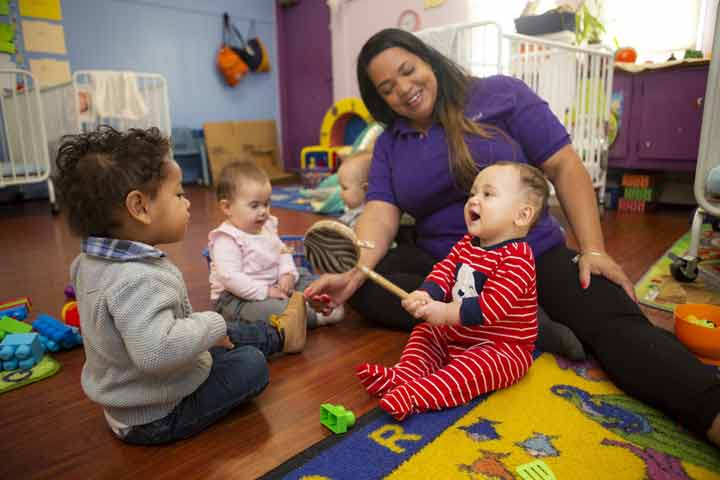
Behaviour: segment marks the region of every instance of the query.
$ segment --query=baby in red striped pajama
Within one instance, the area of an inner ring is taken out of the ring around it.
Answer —
[[[527,164],[499,162],[485,168],[477,175],[465,207],[465,217],[468,233],[455,245],[445,259],[437,263],[421,287],[402,302],[404,308],[423,322],[414,328],[398,363],[392,367],[370,364],[359,365],[356,373],[369,393],[381,397],[379,406],[399,421],[414,413],[459,406],[482,394],[512,385],[525,375],[532,363],[532,354],[537,334],[537,301],[535,263],[531,248],[523,239],[547,206],[548,184],[541,171]]]

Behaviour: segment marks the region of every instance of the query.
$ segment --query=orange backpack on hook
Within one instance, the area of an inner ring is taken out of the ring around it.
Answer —
[[[229,42],[232,31],[230,24],[229,17],[226,12],[223,16],[223,27],[222,44],[220,49],[217,54],[217,65],[219,70],[224,77],[227,84],[234,87],[248,72],[249,68],[245,61],[238,55]]]

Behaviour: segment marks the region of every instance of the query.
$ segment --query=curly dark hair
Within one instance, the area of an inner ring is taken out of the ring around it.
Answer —
[[[136,129],[121,132],[107,125],[101,125],[95,131],[76,135],[67,135],[62,138],[56,160],[57,170],[54,180],[70,229],[79,236],[109,236],[112,229],[119,226],[118,211],[123,208],[126,197],[132,190],[139,190],[154,198],[161,182],[167,174],[165,166],[170,149],[169,139],[161,134],[158,128]]]

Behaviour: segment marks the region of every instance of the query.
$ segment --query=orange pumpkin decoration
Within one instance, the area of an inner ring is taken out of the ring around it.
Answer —
[[[625,47],[618,49],[615,53],[615,61],[617,62],[634,63],[637,59],[637,53],[635,49],[631,47]]]

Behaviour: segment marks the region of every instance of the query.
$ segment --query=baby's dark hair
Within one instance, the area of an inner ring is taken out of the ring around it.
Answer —
[[[547,179],[542,171],[536,167],[528,164],[508,161],[500,161],[489,166],[510,166],[515,168],[520,174],[520,181],[526,191],[528,199],[536,208],[535,214],[529,226],[530,230],[534,226],[547,209],[550,191]]]
[[[107,125],[103,125],[91,132],[75,135],[67,135],[62,138],[56,160],[57,170],[54,180],[61,203],[71,230],[79,236],[109,236],[112,229],[120,226],[118,211],[123,208],[126,197],[131,191],[138,190],[154,197],[167,173],[165,166],[170,149],[169,139],[161,134],[158,128],[136,129],[121,132]]]
[[[270,181],[266,172],[250,161],[235,161],[224,166],[221,171],[216,186],[217,201],[224,200],[232,201],[237,193],[236,188],[237,183],[243,181],[249,181],[263,184]]]

